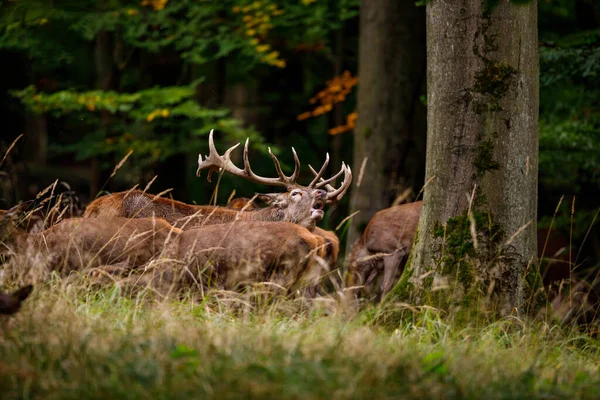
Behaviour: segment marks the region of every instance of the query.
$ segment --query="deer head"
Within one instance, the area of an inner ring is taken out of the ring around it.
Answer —
[[[311,212],[315,218],[322,218],[322,209],[324,204],[336,202],[342,198],[349,188],[352,180],[351,168],[343,163],[340,172],[327,179],[322,179],[329,162],[329,157],[328,153],[324,163],[318,173],[309,166],[315,176],[308,186],[299,185],[296,181],[300,173],[300,162],[294,147],[292,149],[295,165],[294,171],[291,176],[286,176],[283,172],[277,158],[269,147],[269,153],[274,163],[278,177],[269,178],[256,175],[251,169],[248,156],[249,139],[247,139],[244,147],[243,158],[244,167],[240,168],[234,165],[231,159],[231,152],[238,147],[240,143],[229,148],[223,155],[219,155],[214,144],[213,131],[212,129],[209,135],[209,155],[205,158],[200,154],[198,160],[197,176],[200,176],[201,169],[208,169],[208,179],[210,183],[212,172],[226,171],[236,176],[242,177],[261,184],[272,186],[283,186],[288,191],[284,194],[268,195],[266,196],[278,196],[276,202],[285,203],[289,207],[295,204],[300,204],[299,200],[306,194],[314,197],[315,206]],[[344,175],[343,183],[337,189],[329,184]]]
[[[276,220],[294,222],[311,230],[315,227],[316,223],[323,218],[324,213],[323,211],[324,201],[326,197],[326,191],[319,189],[311,189],[292,188],[290,191],[282,193],[256,194],[260,199],[271,207],[276,209],[283,217]]]

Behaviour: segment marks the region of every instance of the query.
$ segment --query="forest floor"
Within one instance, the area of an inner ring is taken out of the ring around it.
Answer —
[[[47,399],[198,398],[372,399],[377,398],[600,398],[600,341],[570,329],[541,322],[529,322],[513,317],[480,326],[455,327],[432,310],[422,310],[418,316],[394,329],[373,324],[373,309],[356,314],[331,297],[311,302],[280,299],[257,294],[243,295],[214,292],[201,302],[189,299],[161,301],[148,299],[148,293],[126,297],[115,287],[97,291],[83,284],[57,280],[37,288],[18,314],[0,322],[0,397],[4,399],[43,398]]]

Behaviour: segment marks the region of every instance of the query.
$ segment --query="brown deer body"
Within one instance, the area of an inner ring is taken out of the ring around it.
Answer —
[[[321,259],[326,254],[326,244],[323,238],[296,224],[285,222],[239,221],[231,223],[214,225],[183,231],[164,254],[165,258],[152,263],[146,269],[141,278],[132,278],[139,283],[146,284],[150,282],[155,286],[164,289],[173,287],[178,289],[199,284],[204,288],[209,287],[232,290],[250,283],[268,281],[284,288],[293,290],[306,285],[310,293],[314,295],[318,281],[329,269]]]
[[[3,253],[13,255],[16,263],[12,269],[14,274],[19,275],[27,271],[21,263],[32,264],[31,267],[43,267],[43,272],[57,270],[64,273],[89,267],[102,265],[119,264],[126,266],[133,266],[145,264],[162,252],[168,240],[177,236],[182,231],[173,227],[163,219],[152,218],[132,219],[115,217],[98,219],[80,218],[67,219],[39,233],[28,233],[15,227],[5,215],[0,221],[0,236],[2,240]]]
[[[346,287],[361,286],[360,293],[366,297],[385,295],[400,278],[405,263],[411,250],[419,219],[423,201],[403,204],[382,210],[374,214],[358,242],[354,245],[349,259]]]
[[[340,244],[339,237],[332,231],[325,230],[319,227],[314,227],[313,233],[324,238],[327,244],[326,252],[326,256],[325,258],[331,267],[334,267],[337,263],[339,255]],[[244,209],[249,211],[257,209],[257,208],[250,198],[239,197],[231,200],[225,207],[236,210]]]
[[[412,247],[417,228],[422,206],[422,201],[417,201],[388,208],[375,213],[358,242],[353,247],[348,263],[348,271],[346,279],[346,287],[360,286],[359,294],[365,297],[382,297],[390,291],[400,278],[405,264]],[[557,295],[559,286],[565,281],[572,279],[569,266],[568,253],[569,241],[558,234],[550,232],[547,228],[537,229],[538,256],[547,263],[542,275],[544,285],[549,291],[549,296],[557,305],[562,301],[562,297]],[[578,285],[574,285],[579,289],[584,284],[577,279]]]
[[[323,216],[322,206],[326,195],[324,190],[316,189],[308,191],[294,190],[285,193],[262,195],[273,203],[268,207],[250,211],[238,211],[224,207],[200,205],[191,205],[175,200],[157,197],[151,194],[136,190],[115,193],[98,198],[88,205],[84,214],[84,218],[106,218],[110,217],[143,218],[154,217],[163,219],[181,229],[190,229],[208,225],[218,224],[240,220],[267,221],[287,221],[301,224],[310,219],[311,223]]]

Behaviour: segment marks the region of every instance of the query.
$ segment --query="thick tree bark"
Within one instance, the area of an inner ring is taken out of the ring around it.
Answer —
[[[358,110],[358,120],[354,135],[354,155],[352,164],[355,180],[351,197],[351,210],[361,212],[353,218],[348,237],[348,249],[360,236],[366,225],[375,212],[390,206],[395,197],[409,187],[419,189],[423,181],[423,169],[414,166],[423,164],[422,153],[416,150],[420,147],[424,147],[425,137],[424,119],[419,114],[424,114],[425,110],[419,99],[425,77],[425,28],[424,11],[422,7],[416,7],[412,1],[385,0],[363,0],[361,4],[360,21]],[[360,170],[364,162],[364,171]]]
[[[419,304],[433,301],[436,306],[450,306],[454,300],[463,305],[470,294],[484,294],[496,310],[505,313],[523,306],[528,287],[538,282],[525,277],[537,277],[536,242],[539,84],[538,79],[537,0],[520,6],[503,0],[492,11],[484,10],[482,1],[460,0],[451,2],[433,1],[427,3],[427,30],[428,124],[426,186],[417,239],[402,278],[392,295],[406,297]]]

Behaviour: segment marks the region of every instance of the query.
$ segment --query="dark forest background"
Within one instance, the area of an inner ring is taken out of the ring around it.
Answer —
[[[155,0],[17,0],[0,2],[0,107],[2,156],[18,136],[22,135],[0,167],[0,209],[31,198],[56,180],[66,183],[85,204],[102,193],[129,189],[135,185],[145,186],[157,175],[150,191],[156,193],[171,188],[174,199],[204,205],[211,200],[217,181],[195,176],[198,154],[207,154],[208,132],[214,128],[219,151],[250,137],[252,169],[263,176],[276,173],[266,150],[270,145],[288,172],[293,168],[291,147],[295,147],[303,166],[300,182],[310,181],[309,165],[320,166],[328,151],[331,157],[330,174],[337,172],[342,161],[352,165],[356,183],[363,157],[382,161],[385,187],[375,194],[368,185],[352,186],[352,204],[361,204],[361,198],[382,209],[399,200],[415,200],[423,184],[426,128],[424,5],[420,1],[381,11],[396,19],[389,28],[360,30],[360,14],[364,9],[358,0],[243,1]],[[540,155],[539,226],[552,226],[557,250],[573,243],[572,257],[583,271],[592,271],[600,259],[600,233],[597,220],[600,191],[600,6],[593,0],[539,0],[540,78]],[[374,90],[374,96],[391,101],[357,102],[357,86],[373,83],[360,81],[360,70],[383,59],[359,51],[359,43],[374,44],[397,35],[403,40],[390,40],[384,62],[398,68],[399,87],[411,90],[398,90],[392,85]],[[405,116],[401,123],[390,123],[384,135],[368,136],[366,142],[384,141],[388,151],[379,153],[361,142],[354,146],[361,120],[393,121],[402,112]],[[226,175],[219,180],[218,203],[223,205],[234,191],[237,197],[272,190]],[[352,212],[349,195],[336,207],[327,212],[323,227],[334,227]],[[117,164],[129,154],[124,164],[111,176]],[[381,107],[377,104],[398,104],[398,108]],[[362,181],[374,179],[366,173]]]

